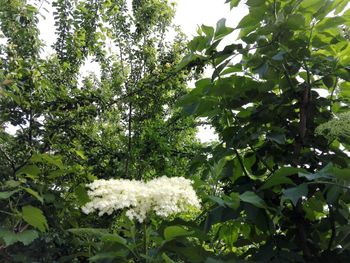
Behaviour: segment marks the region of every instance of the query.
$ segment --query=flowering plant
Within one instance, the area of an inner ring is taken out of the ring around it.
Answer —
[[[87,186],[91,189],[87,192],[91,200],[82,207],[83,212],[87,214],[95,211],[99,211],[99,216],[106,214],[112,214],[115,210],[127,209],[126,216],[131,220],[135,219],[141,223],[152,213],[160,217],[165,218],[177,214],[187,212],[193,208],[200,209],[200,202],[192,186],[192,181],[181,177],[166,177],[164,176],[147,182],[141,181],[121,179],[102,180],[96,180]]]

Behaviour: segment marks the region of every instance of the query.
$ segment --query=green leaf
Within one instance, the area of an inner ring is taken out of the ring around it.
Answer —
[[[198,51],[202,51],[208,47],[210,46],[210,39],[208,37],[200,36],[196,36],[198,37],[194,37],[189,43],[188,46],[192,52]]]
[[[90,201],[87,191],[85,186],[81,184],[74,190],[74,192],[77,198],[77,202],[79,206],[83,206],[85,204]]]
[[[213,27],[208,26],[204,25],[202,25],[201,27],[202,31],[206,34],[207,38],[208,36],[211,40],[214,36],[214,31],[215,31]]]
[[[191,63],[201,59],[205,59],[205,57],[195,54],[190,54],[186,55],[178,65],[177,64],[176,70],[180,70],[183,69]]]
[[[102,241],[114,242],[122,245],[127,245],[127,240],[117,234],[103,234],[102,239]]]
[[[161,256],[165,263],[175,263],[171,258],[164,253],[162,253],[162,256]]]
[[[11,231],[8,230],[0,229],[0,239],[2,239],[5,243],[6,246],[10,246],[15,243],[18,242],[18,239],[15,233]]]
[[[277,54],[272,57],[272,60],[278,61],[282,61],[284,57],[287,52],[285,51],[279,51]]]
[[[38,208],[29,205],[27,206],[22,207],[22,216],[25,221],[29,224],[38,229],[42,232],[45,232],[48,228],[48,226],[46,218],[43,214],[42,210],[41,210]]]
[[[306,172],[305,170],[301,168],[289,167],[283,167],[278,170],[261,186],[260,190],[262,190],[270,188],[277,185],[285,184],[289,184],[294,185],[294,183],[290,178],[286,177],[289,176],[297,174],[300,172]]]
[[[299,177],[304,177],[311,181],[316,181],[319,179],[332,179],[333,175],[333,171],[332,173],[333,168],[333,164],[331,163],[329,163],[319,171],[313,174],[311,173],[304,172],[300,172],[298,173]]]
[[[264,5],[266,2],[266,0],[249,0],[246,2],[246,6],[247,5],[251,7],[258,7]]]
[[[315,28],[319,31],[323,31],[332,28],[337,27],[343,24],[347,21],[346,19],[342,17],[336,16],[337,17],[332,17],[323,19],[319,24],[317,24]]]
[[[304,196],[307,196],[308,192],[308,188],[306,184],[302,184],[296,187],[285,189],[282,191],[283,195],[282,200],[280,201],[288,200],[292,201],[293,204],[296,205],[299,199]]]
[[[31,157],[31,161],[35,163],[39,162],[42,163],[47,163],[55,166],[63,170],[64,166],[62,162],[61,157],[58,156],[54,156],[49,154],[43,153],[45,154],[35,154]]]
[[[241,0],[226,0],[225,4],[226,3],[230,3],[230,7],[232,10],[233,7],[237,7]]]
[[[230,194],[228,198],[224,198],[224,199],[226,203],[230,208],[234,210],[238,209],[238,208],[240,204],[240,197],[238,193],[233,192],[231,193]]]
[[[119,250],[116,252],[102,252],[97,254],[92,257],[89,258],[89,262],[111,262],[111,260],[118,258],[123,258],[125,257],[130,253],[126,250]],[[113,262],[115,262],[114,260]]]
[[[332,88],[334,85],[335,81],[335,77],[329,76],[330,75],[326,76],[325,76],[322,80],[324,84],[325,84],[327,88]]]
[[[216,40],[220,39],[231,33],[235,29],[227,27],[226,26],[226,20],[224,17],[217,22],[214,38]]]
[[[292,30],[303,29],[305,28],[305,17],[303,15],[299,14],[293,14],[289,16],[287,20],[287,24],[288,28]]]
[[[220,74],[223,70],[228,64],[229,62],[230,64],[231,59],[229,59],[227,60],[216,68],[215,69],[212,75],[212,81],[214,81]]]
[[[250,14],[249,14],[242,18],[237,27],[238,28],[249,28],[250,32],[256,29],[256,25],[260,22],[260,18],[254,17]],[[247,33],[244,34],[247,35]],[[242,36],[241,33],[240,36]]]
[[[252,204],[257,207],[261,208],[265,208],[266,206],[266,205],[263,199],[255,193],[251,191],[247,191],[240,195],[240,197],[241,201]]]
[[[341,169],[337,167],[333,167],[333,169],[331,171],[338,180],[340,180],[349,181],[350,179],[350,170],[349,168],[345,168]]]
[[[194,233],[193,231],[189,231],[184,228],[185,227],[179,226],[169,226],[164,229],[164,236],[165,240],[169,241],[178,237],[188,236]]]
[[[28,245],[32,243],[35,239],[39,237],[39,235],[37,231],[33,230],[26,230],[22,232],[18,234],[17,233],[18,239],[18,241],[22,242],[24,245]]]
[[[273,174],[259,189],[259,190],[263,190],[271,188],[277,185],[286,184],[295,185],[293,181],[289,178],[285,176],[278,176],[277,174]]]
[[[1,237],[4,241],[6,246],[10,246],[16,243],[17,242],[21,242],[26,246],[32,243],[35,239],[39,237],[38,232],[34,230],[26,230],[20,233],[15,233],[11,231],[7,230],[0,229],[0,239]]]
[[[17,172],[17,175],[25,174],[29,177],[33,179],[37,177],[41,172],[38,166],[34,165],[27,165],[23,167]]]
[[[34,197],[42,203],[43,203],[43,198],[35,191],[29,188],[23,188],[25,191]]]
[[[242,70],[242,64],[239,63],[235,65],[231,65],[227,66],[227,68],[220,74],[223,75],[224,75],[237,72],[241,72]]]
[[[302,1],[300,5],[300,8],[302,12],[312,13],[316,13],[317,10],[321,7],[325,0],[309,0],[305,1]]]
[[[289,176],[297,174],[300,172],[306,172],[306,170],[302,168],[290,167],[283,167],[281,168],[274,173],[278,176]]]
[[[221,206],[225,206],[225,201],[219,197],[215,196],[209,196],[209,200],[210,199],[216,203]]]
[[[267,73],[269,68],[268,63],[267,64],[266,62],[262,64],[258,67],[253,70],[255,73],[259,74],[260,78],[263,78]]]
[[[18,188],[17,190],[2,192],[0,192],[0,199],[7,199],[9,198],[14,194],[20,191]]]
[[[286,140],[285,134],[284,133],[276,132],[272,132],[268,134],[267,133],[266,138],[279,144],[285,144]]]

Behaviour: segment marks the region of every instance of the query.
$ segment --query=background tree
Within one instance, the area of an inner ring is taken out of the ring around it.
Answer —
[[[348,87],[350,78],[349,65],[349,44],[342,28],[349,25],[349,11],[343,10],[349,1],[286,1],[270,1],[248,0],[249,14],[243,18],[235,29],[239,31],[239,43],[230,44],[221,50],[217,48],[223,36],[234,30],[225,26],[224,20],[219,21],[216,29],[204,26],[199,29],[199,35],[189,43],[192,53],[185,57],[179,67],[189,67],[199,65],[210,65],[215,69],[212,78],[198,81],[194,90],[183,98],[180,103],[188,114],[209,118],[219,135],[221,144],[216,147],[213,158],[214,166],[220,168],[215,177],[223,190],[208,198],[216,203],[208,213],[205,228],[209,231],[208,244],[223,259],[239,258],[256,262],[326,262],[330,260],[345,262],[349,256],[347,226],[349,222],[349,158],[348,154],[349,144],[346,128],[348,124],[347,118],[349,107]],[[234,8],[241,1],[228,1]]]
[[[96,253],[91,244],[72,237],[66,229],[93,225],[108,228],[115,220],[109,217],[98,220],[93,216],[82,215],[79,207],[88,200],[84,184],[98,178],[148,178],[162,175],[179,176],[186,174],[191,159],[199,145],[195,138],[195,125],[192,118],[184,117],[173,107],[176,99],[187,92],[186,82],[190,77],[189,72],[175,72],[172,68],[180,59],[185,49],[183,36],[178,32],[173,42],[165,41],[165,34],[170,28],[175,9],[165,0],[144,1],[134,1],[130,7],[126,1],[69,1],[61,0],[53,1],[57,39],[53,46],[54,54],[47,57],[42,54],[43,47],[37,25],[42,1],[32,2],[21,0],[10,1],[0,0],[0,11],[1,44],[0,51],[0,121],[1,125],[0,142],[0,202],[1,206],[0,253],[1,260],[24,262],[32,261],[55,262],[61,258],[67,261],[85,259]],[[94,73],[83,78],[81,68],[91,60],[96,61],[100,66]],[[15,134],[9,134],[5,127],[11,127]]]

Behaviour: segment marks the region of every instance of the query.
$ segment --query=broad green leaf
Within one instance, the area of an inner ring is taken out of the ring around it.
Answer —
[[[32,189],[28,188],[27,188],[23,188],[25,191],[34,197],[42,203],[43,203],[43,198],[39,195],[40,194]]]
[[[193,231],[186,230],[184,227],[180,226],[169,226],[164,229],[164,236],[165,240],[169,241],[178,237],[188,236],[194,233],[193,232]]]
[[[282,191],[283,195],[282,200],[281,198],[282,203],[284,200],[289,200],[295,205],[297,204],[298,200],[302,197],[307,196],[308,192],[308,188],[306,184],[302,184],[296,187],[285,189]]]
[[[278,61],[282,61],[284,57],[287,52],[285,51],[279,51],[277,54],[272,57],[272,60]]]
[[[335,81],[335,77],[329,76],[330,75],[326,76],[325,76],[322,80],[324,84],[325,84],[327,88],[332,88],[334,85]]]
[[[18,188],[17,190],[2,192],[0,192],[0,199],[7,199],[9,198],[14,194],[20,191]]]
[[[311,181],[316,181],[319,179],[331,179],[333,178],[333,174],[332,172],[333,168],[333,164],[331,163],[330,163],[324,167],[319,171],[313,174],[311,173],[304,172],[300,172],[298,173],[299,177],[304,177]]]
[[[217,22],[214,38],[216,40],[218,40],[224,37],[232,32],[233,32],[234,29],[232,28],[226,27],[226,19],[223,18]]]
[[[48,228],[48,226],[46,218],[43,213],[39,208],[34,207],[30,205],[28,205],[23,207],[22,208],[22,216],[25,221],[29,224],[38,229],[42,232],[45,232]]]
[[[259,189],[259,190],[263,190],[271,188],[277,185],[285,184],[294,185],[295,185],[293,181],[289,178],[288,177],[279,175],[275,173],[270,177],[268,179]]]
[[[175,263],[171,258],[164,253],[162,253],[162,256],[161,256],[165,263]]]
[[[5,182],[5,187],[12,188],[16,188],[22,184],[22,183],[21,181],[9,180]]]
[[[214,32],[215,32],[214,28],[210,26],[202,25],[201,27],[202,31],[206,34],[205,35],[211,39],[214,37]]]
[[[242,70],[242,65],[240,64],[235,64],[237,65],[230,66],[230,65],[226,67],[221,74],[222,75],[224,75],[237,72],[241,72]]]
[[[331,171],[338,180],[350,181],[350,170],[349,168],[345,168],[341,169],[342,168],[333,167],[333,169]]]
[[[17,172],[17,175],[25,174],[29,177],[33,179],[35,179],[41,172],[38,166],[34,165],[27,165],[23,167]]]
[[[87,192],[86,187],[82,186],[84,185],[79,185],[74,191],[75,194],[77,198],[77,202],[79,206],[83,206],[85,204],[90,200],[88,195]]]
[[[266,0],[249,0],[246,2],[246,6],[247,5],[251,7],[258,7],[264,5],[266,2]]]
[[[231,193],[230,193],[229,197],[225,198],[224,199],[226,203],[230,208],[234,210],[238,209],[238,208],[240,204],[240,195],[237,193],[233,192]]]
[[[184,57],[180,63],[178,65],[176,69],[179,70],[183,69],[191,63],[197,61],[197,60],[201,60],[205,59],[205,57],[195,54],[188,54],[188,55]]]
[[[336,8],[335,9],[335,13],[333,14],[337,15],[345,9],[345,8],[348,4],[348,0],[335,0],[334,3]]]
[[[286,138],[284,133],[276,132],[272,132],[268,134],[267,133],[266,138],[279,144],[284,144],[286,142]]]
[[[115,242],[123,245],[127,245],[127,240],[117,234],[104,234],[102,237],[102,241],[104,241]]]
[[[55,166],[63,170],[64,166],[62,162],[61,157],[57,156],[54,156],[49,154],[43,153],[45,154],[35,154],[31,157],[31,161],[35,163],[39,162],[43,163],[47,163]]]
[[[35,239],[39,237],[39,235],[37,231],[33,230],[26,230],[22,232],[18,234],[17,233],[18,239],[18,241],[22,242],[24,245],[28,245],[32,243]]]
[[[302,1],[299,8],[300,8],[301,12],[314,13],[321,7],[325,0],[309,0],[305,1]]]
[[[315,28],[319,31],[323,31],[332,28],[337,27],[341,25],[348,20],[344,19],[346,18],[340,17],[329,17],[331,18],[326,18],[321,22],[318,24],[317,24]]]
[[[306,170],[302,168],[290,167],[283,167],[281,168],[274,173],[277,176],[289,176],[297,174],[300,172],[306,172]]]
[[[268,63],[265,62],[258,67],[254,69],[254,72],[258,74],[259,74],[260,78],[263,78],[267,73],[269,68]]]
[[[111,260],[119,258],[126,258],[130,251],[126,250],[119,249],[117,252],[103,252],[99,253],[94,256],[89,258],[89,262],[111,262]],[[113,262],[115,262],[114,260]]]
[[[263,199],[255,193],[251,191],[247,191],[240,195],[240,197],[241,201],[252,204],[257,207],[262,208],[266,208],[266,205]]]
[[[223,70],[228,64],[228,62],[229,64],[231,60],[229,59],[227,60],[216,68],[215,69],[212,75],[212,81],[214,81],[220,74]]]
[[[198,36],[194,38],[189,42],[188,46],[192,52],[199,51],[199,52],[204,50],[205,49],[210,46],[210,38],[203,36]]]
[[[216,203],[221,206],[225,206],[225,201],[219,197],[215,196],[209,196],[209,200],[210,199]]]
[[[237,27],[238,28],[256,28],[257,24],[261,23],[260,22],[260,19],[257,17],[253,17],[250,13],[243,18],[242,19],[239,23]]]
[[[225,4],[226,3],[230,3],[230,7],[232,10],[233,7],[237,7],[238,5],[241,1],[242,0],[226,0]]]
[[[6,246],[10,246],[19,241],[18,240],[16,233],[13,232],[8,230],[2,229],[0,229],[0,239],[2,239],[5,243]]]
[[[17,242],[21,242],[26,246],[32,243],[35,239],[39,237],[38,232],[34,230],[24,230],[23,232],[17,233],[12,232],[12,231],[0,229],[0,239],[3,239],[5,243],[6,246],[10,246],[16,243]]]

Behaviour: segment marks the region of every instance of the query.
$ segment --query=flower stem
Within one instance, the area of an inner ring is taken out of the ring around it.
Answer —
[[[143,236],[144,240],[143,239],[144,243],[144,253],[146,257],[145,260],[146,263],[148,262],[148,257],[147,259],[148,253],[148,247],[147,232],[147,224],[145,221],[143,224],[143,230],[144,238]]]

